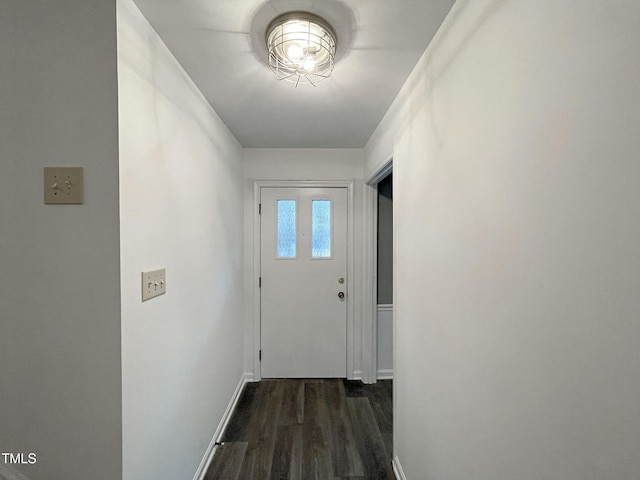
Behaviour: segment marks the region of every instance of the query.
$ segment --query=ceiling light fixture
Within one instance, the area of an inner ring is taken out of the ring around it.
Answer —
[[[337,41],[335,31],[324,19],[307,12],[290,12],[279,16],[273,20],[267,29],[266,40],[269,56],[269,65],[279,80],[286,80],[294,83],[296,87],[301,83],[307,83],[317,86],[318,82],[327,78],[331,75],[334,67]]]

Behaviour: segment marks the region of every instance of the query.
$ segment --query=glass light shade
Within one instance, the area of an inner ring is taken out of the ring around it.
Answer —
[[[269,56],[269,64],[279,80],[285,80],[293,82],[296,86],[301,83],[308,83],[314,85],[330,76],[334,67],[336,47],[337,42],[335,32],[326,21],[312,14],[304,12],[291,12],[280,16],[273,20],[267,30],[266,39]]]

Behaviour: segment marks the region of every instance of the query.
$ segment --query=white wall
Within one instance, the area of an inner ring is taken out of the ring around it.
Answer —
[[[20,0],[0,1],[0,341],[0,452],[36,453],[36,464],[17,467],[30,479],[118,479],[121,471],[121,414],[119,257],[116,32],[116,2],[103,0],[28,2]],[[43,205],[43,170],[45,166],[84,166],[84,204],[71,206]]]
[[[384,153],[396,149],[394,160],[396,236],[395,452],[408,479],[557,479],[588,480],[640,478],[640,295],[640,187],[640,134],[640,4],[631,0],[604,2],[576,0],[507,1],[459,0],[367,147],[367,173],[374,170]]]
[[[364,150],[360,149],[255,149],[244,149],[244,168],[245,186],[244,190],[245,208],[245,304],[248,308],[245,309],[245,370],[253,374],[254,356],[254,312],[252,308],[253,302],[253,280],[254,276],[253,253],[254,234],[253,229],[254,209],[253,186],[255,180],[354,180],[354,229],[355,245],[362,244],[362,184],[364,161]],[[354,330],[358,338],[352,351],[354,370],[357,376],[361,375],[362,364],[361,335],[361,314],[362,264],[361,251],[356,248],[354,262],[355,277],[353,286],[359,297],[355,299]]]
[[[123,427],[123,476],[125,480],[160,478],[189,479],[193,477],[243,372],[242,304],[243,234],[242,149],[131,1],[118,0],[118,66],[119,70],[121,219]],[[140,271],[162,267],[167,271],[167,294],[143,303],[140,298]]]
[[[245,178],[251,182],[256,180],[362,180],[363,171],[364,153],[363,149],[308,149],[246,148],[244,152],[245,165],[244,170]]]

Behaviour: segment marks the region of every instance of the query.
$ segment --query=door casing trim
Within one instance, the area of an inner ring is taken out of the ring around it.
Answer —
[[[354,182],[346,180],[320,181],[295,181],[254,180],[253,185],[253,269],[252,277],[253,283],[253,367],[254,381],[262,380],[259,355],[261,342],[261,322],[260,309],[261,291],[259,287],[260,267],[260,241],[261,233],[258,206],[260,202],[262,188],[347,188],[347,194],[347,294],[347,350],[346,355],[347,379],[356,379],[355,363],[356,343],[362,339],[356,338],[354,330],[354,309],[358,299],[357,291],[354,280]]]
[[[362,310],[363,334],[363,367],[362,378],[365,383],[376,383],[378,374],[377,369],[377,338],[378,334],[377,321],[377,210],[378,183],[392,172],[394,155],[389,154],[382,158],[386,159],[376,167],[373,172],[364,179],[364,210],[365,226],[363,242],[364,259],[363,263],[364,277]],[[395,341],[394,343],[394,369],[395,367]],[[393,270],[395,278],[395,257]],[[394,310],[394,326],[395,324],[395,308]],[[394,226],[395,224],[395,209],[394,211]],[[394,240],[395,238],[395,225],[394,227]]]

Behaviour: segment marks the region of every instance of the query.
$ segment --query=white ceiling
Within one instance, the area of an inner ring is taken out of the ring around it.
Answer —
[[[409,74],[456,0],[134,0],[140,9],[234,135],[244,147],[317,148],[363,148]],[[265,30],[270,21],[279,14],[296,10],[306,11],[320,15],[334,27],[338,36],[337,59],[333,75],[315,87],[278,81],[267,65],[267,52],[264,43]]]

